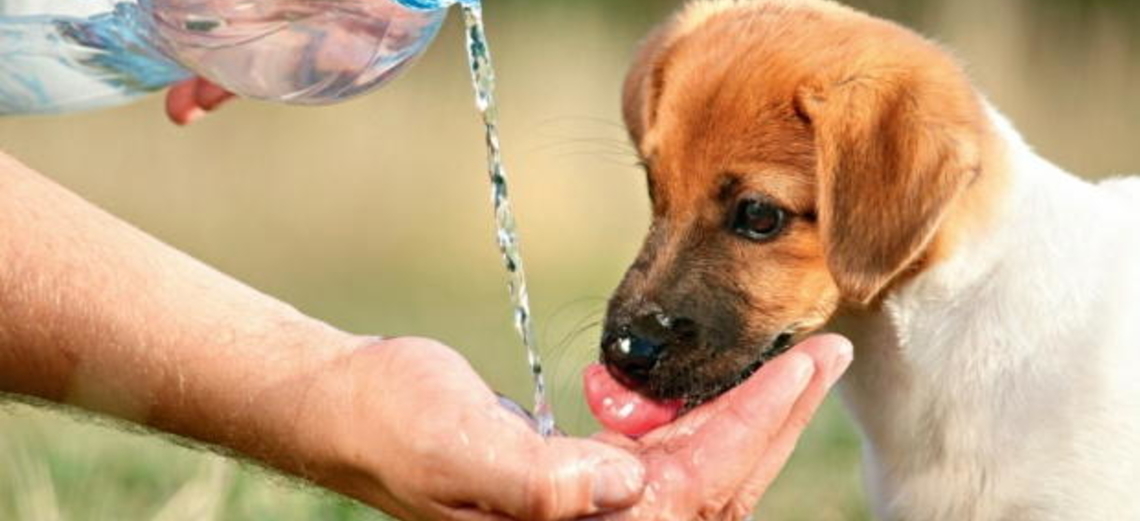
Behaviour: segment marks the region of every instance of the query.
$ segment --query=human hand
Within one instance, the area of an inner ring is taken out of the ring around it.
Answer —
[[[458,354],[435,342],[420,339],[368,340],[339,331],[222,274],[105,213],[0,152],[0,234],[12,247],[0,247],[0,391],[66,404],[205,443],[326,486],[408,519],[537,520],[573,518],[630,506],[641,493],[644,469],[632,454],[596,441],[565,438],[544,440],[523,419],[498,406],[498,400]]]
[[[809,339],[766,365],[745,383],[713,401],[699,407],[670,424],[663,426],[636,440],[614,432],[605,432],[595,437],[639,455],[646,468],[646,490],[634,508],[603,517],[608,520],[739,520],[747,517],[789,458],[799,437],[831,387],[848,367],[852,359],[852,347],[849,341],[836,335],[825,335]]]
[[[169,88],[166,95],[166,114],[171,121],[179,125],[188,125],[201,118],[235,96],[232,93],[200,77],[196,77],[179,83]]]
[[[496,396],[458,353],[436,342],[423,339],[405,338],[380,341],[333,362],[306,397],[303,409],[315,412],[306,424],[318,430],[308,434],[327,453],[315,459],[337,463],[310,469],[312,480],[405,519],[518,520],[573,519],[631,506],[641,494],[644,469],[632,454],[597,441],[571,438],[541,438],[524,420],[501,407]]]

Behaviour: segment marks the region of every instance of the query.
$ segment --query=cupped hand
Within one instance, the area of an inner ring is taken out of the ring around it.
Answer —
[[[187,125],[200,119],[208,113],[234,97],[232,93],[202,78],[193,78],[179,83],[171,87],[166,94],[166,112],[169,119],[179,125]]]
[[[329,452],[319,460],[338,463],[311,470],[313,480],[405,519],[532,520],[576,519],[630,506],[641,496],[644,468],[630,452],[593,440],[569,438],[542,439],[522,418],[503,409],[494,394],[459,354],[435,341],[405,338],[379,341],[336,360],[306,397],[307,410],[315,410],[317,434],[311,435]]]
[[[833,385],[850,364],[853,354],[850,342],[836,334],[811,338],[763,367],[745,383],[713,401],[700,406],[676,421],[635,440],[613,432],[601,433],[596,438],[638,454],[646,468],[646,489],[637,504],[630,509],[603,517],[608,520],[739,520],[747,517],[788,460],[799,437]]]

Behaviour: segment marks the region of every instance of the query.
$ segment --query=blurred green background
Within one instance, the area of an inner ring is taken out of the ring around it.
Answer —
[[[434,336],[463,351],[492,385],[526,404],[530,395],[524,356],[511,327],[502,268],[494,247],[481,133],[475,117],[457,20],[453,18],[433,49],[412,72],[383,91],[331,108],[300,108],[241,101],[187,130],[166,123],[158,96],[128,107],[80,115],[0,119],[0,146],[93,202],[223,270],[338,326],[358,332]],[[648,211],[642,180],[620,125],[618,94],[623,72],[637,39],[680,2],[661,0],[488,0],[488,24],[499,73],[505,150],[511,174],[539,330],[561,426],[581,434],[593,428],[577,387],[580,368],[593,358],[604,301],[639,245]],[[918,29],[957,51],[982,89],[1048,158],[1091,177],[1140,169],[1140,35],[1140,6],[1132,0],[861,0],[853,4]],[[0,406],[0,520],[375,519],[380,516],[363,507],[220,458],[64,414],[9,402]],[[786,472],[760,504],[758,520],[856,520],[868,518],[860,484],[857,436],[837,405],[831,402],[810,429]]]

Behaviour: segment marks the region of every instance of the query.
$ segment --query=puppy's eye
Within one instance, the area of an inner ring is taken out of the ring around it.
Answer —
[[[787,223],[787,213],[781,208],[770,203],[753,199],[745,199],[738,204],[730,225],[732,231],[746,238],[756,241],[766,241],[775,238],[784,228]]]

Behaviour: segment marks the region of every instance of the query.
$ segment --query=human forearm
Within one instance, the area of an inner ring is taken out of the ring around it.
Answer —
[[[169,247],[109,215],[7,157],[0,155],[0,391],[24,394],[100,412],[239,451],[291,471],[307,463],[296,444],[305,442],[303,434],[282,436],[294,419],[309,373],[359,340],[302,315],[283,303],[255,291]]]
[[[0,154],[0,392],[20,393],[97,411],[229,449],[353,497],[406,519],[573,519],[626,507],[636,501],[642,490],[643,467],[630,453],[594,441],[569,438],[544,440],[523,420],[500,407],[498,398],[458,353],[434,341],[410,338],[378,341],[341,333],[237,282],[156,241]]]

